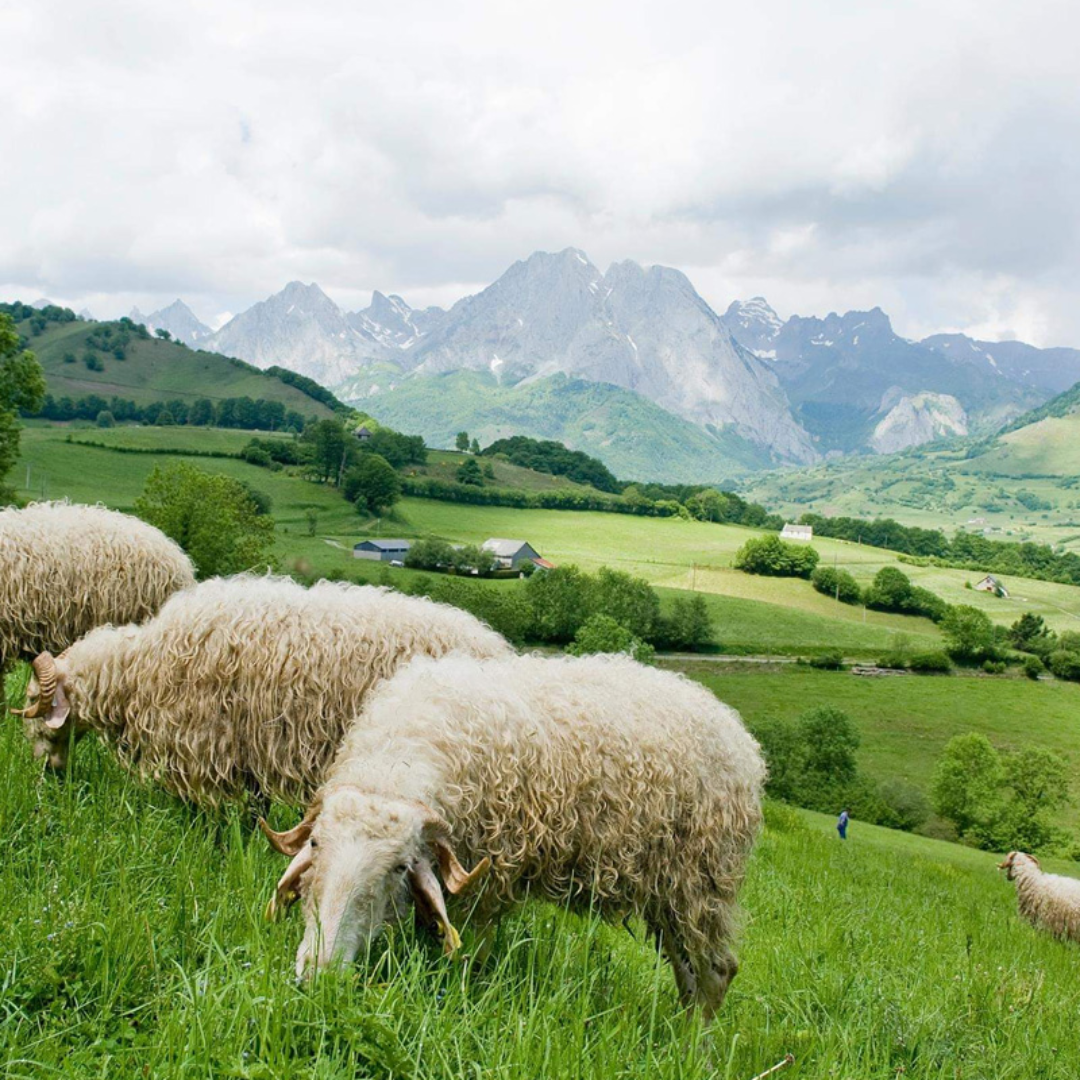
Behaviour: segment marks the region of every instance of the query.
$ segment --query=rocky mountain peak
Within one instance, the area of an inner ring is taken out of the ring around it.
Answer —
[[[775,341],[784,324],[775,311],[762,296],[756,296],[747,301],[732,301],[722,318],[724,323],[738,343],[762,359],[775,359]]]
[[[144,324],[152,332],[161,329],[168,331],[172,338],[190,346],[203,341],[211,336],[212,332],[211,328],[202,322],[182,300],[176,299],[173,303],[148,315],[143,315],[138,308],[133,308],[130,316],[133,321]]]

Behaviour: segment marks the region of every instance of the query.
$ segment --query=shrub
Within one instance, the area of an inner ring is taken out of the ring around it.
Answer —
[[[952,663],[948,655],[943,651],[927,651],[912,655],[909,662],[909,666],[912,671],[923,673],[946,673],[952,670]]]
[[[994,625],[986,614],[979,609],[965,605],[958,605],[951,608],[942,622],[942,628],[947,642],[949,654],[957,659],[976,661],[996,658],[996,643]]]
[[[404,561],[406,566],[414,569],[427,570],[437,570],[447,568],[452,564],[454,557],[453,547],[446,541],[436,538],[424,538],[412,544],[405,556]]]
[[[831,567],[824,567],[818,566],[811,575],[811,583],[816,590],[823,594],[836,599],[842,603],[856,605],[862,602],[862,591],[854,578],[848,571]]]
[[[253,439],[243,450],[241,456],[247,462],[254,465],[262,467],[268,467],[272,464],[272,459],[268,451],[257,445]]]
[[[734,567],[753,574],[810,578],[818,563],[819,553],[808,544],[787,543],[774,534],[748,540],[736,553]]]
[[[878,788],[878,795],[885,809],[885,813],[878,823],[889,827],[912,831],[921,827],[931,815],[929,802],[922,790],[907,781],[897,778],[881,783]]]
[[[843,670],[844,666],[842,654],[838,651],[832,650],[825,653],[811,657],[809,661],[810,666],[822,670]]]
[[[1029,679],[1036,680],[1044,673],[1046,669],[1044,664],[1038,655],[1030,655],[1024,658],[1023,667],[1023,672]]]
[[[909,657],[908,653],[897,649],[888,652],[880,656],[877,662],[879,667],[893,669],[906,669],[909,662]]]
[[[985,673],[993,675],[1003,674],[1006,669],[1006,662],[999,660],[993,660],[987,659],[982,663],[982,668]]]
[[[108,410],[102,410],[97,414],[96,421],[96,425],[100,428],[110,428],[114,427],[116,422],[113,413]]]
[[[457,482],[466,485],[482,486],[484,483],[484,477],[480,466],[476,459],[470,457],[463,462],[457,469],[455,475]]]
[[[665,647],[679,649],[697,650],[713,643],[713,630],[711,617],[704,597],[698,593],[694,593],[688,598],[679,597],[673,601],[669,614],[659,620],[657,630],[658,638]]]
[[[594,614],[587,619],[578,630],[572,643],[566,649],[567,653],[577,656],[599,653],[628,654],[640,662],[651,662],[655,655],[655,649],[632,633],[629,629],[608,615]]]
[[[1080,653],[1067,650],[1056,650],[1049,655],[1047,665],[1052,673],[1059,679],[1074,681],[1080,681]]]

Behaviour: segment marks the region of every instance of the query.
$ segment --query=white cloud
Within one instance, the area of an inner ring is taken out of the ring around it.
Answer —
[[[735,297],[763,292],[781,312],[815,313],[881,304],[908,336],[947,327],[1013,330],[1041,342],[1080,343],[1080,315],[1072,298],[1079,283],[1080,90],[1072,56],[1080,16],[1066,3],[954,0],[883,5],[765,0],[757,5],[554,3],[529,8],[501,3],[291,4],[273,0],[165,4],[112,0],[89,6],[69,0],[21,0],[7,29],[0,87],[6,105],[0,145],[0,295],[50,296],[105,315],[185,298],[202,315],[240,309],[295,278],[318,281],[339,302],[358,307],[375,287],[418,303],[445,302],[477,288],[537,248],[582,247],[600,265],[622,258],[680,266],[719,309]]]

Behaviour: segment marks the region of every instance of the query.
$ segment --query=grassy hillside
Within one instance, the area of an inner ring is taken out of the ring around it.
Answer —
[[[0,866],[0,1073],[12,1079],[95,1076],[457,1079],[463,1076],[675,1080],[747,1080],[791,1053],[796,1063],[782,1075],[800,1080],[991,1077],[995,1080],[1072,1080],[1080,1053],[1075,947],[1058,943],[1018,922],[1013,892],[984,853],[856,824],[846,845],[836,840],[831,819],[775,808],[753,857],[742,899],[746,911],[739,975],[709,1037],[677,1007],[671,978],[637,923],[609,926],[537,903],[505,921],[490,962],[478,967],[448,960],[405,925],[377,945],[370,959],[307,987],[295,984],[291,966],[301,933],[298,912],[274,926],[263,922],[262,909],[283,866],[242,813],[215,818],[187,810],[159,792],[135,784],[92,739],[78,747],[74,774],[64,781],[41,777],[14,722],[0,726],[0,828],[12,842]],[[464,922],[465,952],[474,941]]]
[[[115,358],[111,352],[88,348],[87,340],[102,324],[91,321],[48,323],[41,335],[32,335],[28,319],[17,325],[44,369],[48,392],[58,399],[66,396],[75,400],[95,393],[107,399],[114,396],[141,404],[168,399],[193,400],[206,397],[214,401],[242,396],[279,402],[305,416],[329,417],[331,410],[296,387],[241,362],[212,353],[193,350],[172,342],[131,336],[124,361]],[[82,360],[87,351],[95,352],[104,367],[101,371],[90,370]],[[74,354],[76,363],[65,363],[64,354]]]
[[[518,489],[530,491],[580,490],[602,498],[615,498],[588,485],[575,482],[564,477],[519,466],[495,457],[484,457],[476,460],[484,467],[491,465],[495,478],[486,482],[492,486],[503,489]],[[473,459],[473,455],[449,450],[436,450],[428,452],[428,460],[425,465],[408,467],[407,472],[411,475],[424,476],[447,482],[455,482],[457,469],[466,461]]]
[[[769,464],[768,455],[734,434],[718,432],[712,434],[672,414],[633,392],[605,384],[587,383],[560,375],[513,387],[500,384],[492,375],[462,371],[428,378],[407,380],[397,387],[356,403],[390,426],[421,434],[431,446],[452,446],[456,432],[465,429],[485,445],[505,436],[522,435],[559,441],[601,459],[619,478],[694,483],[716,482]],[[348,401],[348,386],[336,389]]]

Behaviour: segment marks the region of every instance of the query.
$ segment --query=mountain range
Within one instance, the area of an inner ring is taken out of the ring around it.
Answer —
[[[243,359],[260,367],[281,365],[312,378],[374,415],[408,426],[436,442],[463,428],[483,439],[514,431],[567,441],[640,478],[714,480],[751,467],[806,463],[834,454],[889,452],[943,437],[991,432],[1080,378],[1080,350],[1035,348],[1018,342],[986,343],[958,334],[940,334],[917,342],[898,336],[882,310],[781,319],[763,297],[734,302],[719,316],[678,269],[623,261],[601,272],[584,253],[572,248],[556,253],[539,252],[514,264],[494,284],[448,308],[412,309],[401,297],[375,292],[367,309],[345,312],[314,283],[293,282],[212,332],[180,301],[141,320],[189,344]],[[670,439],[656,438],[668,415],[671,431],[696,429],[691,452],[672,456]],[[634,412],[640,429],[629,433],[613,425],[627,423]],[[555,401],[558,415],[539,415]],[[448,384],[446,376],[473,373]]]

